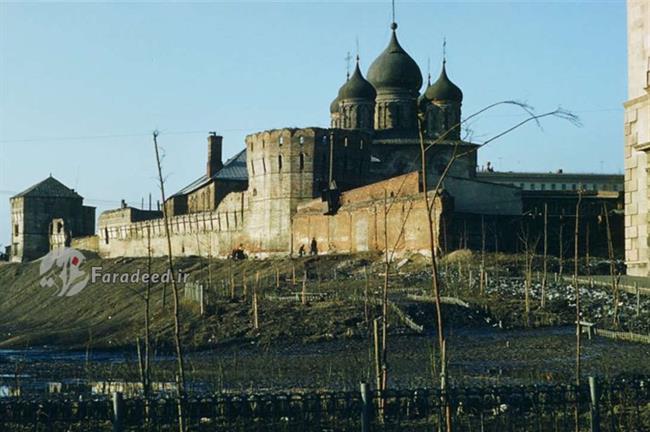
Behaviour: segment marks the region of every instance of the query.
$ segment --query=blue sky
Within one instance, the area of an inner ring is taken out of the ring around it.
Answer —
[[[288,2],[238,2],[0,3],[0,244],[8,244],[10,233],[9,197],[51,174],[79,192],[99,211],[118,206],[121,198],[135,206],[151,192],[157,197],[151,130],[160,129],[168,191],[173,192],[204,173],[208,130],[224,135],[226,157],[242,149],[245,135],[263,129],[291,126],[328,126],[329,105],[345,78],[347,51],[355,55],[357,38],[363,72],[388,43],[391,12],[390,1]],[[499,170],[621,172],[623,163],[623,102],[626,98],[626,52],[625,1],[592,1],[426,1],[397,2],[398,38],[426,75],[428,58],[434,80],[439,73],[443,38],[447,38],[448,74],[465,92],[463,112],[466,116],[492,102],[508,99],[523,100],[542,112],[561,106],[578,114],[584,124],[580,129],[554,118],[543,123],[543,130],[530,125],[490,145],[479,154],[479,162],[492,161]],[[475,141],[481,142],[521,118],[519,113],[511,108],[488,113],[471,125]]]

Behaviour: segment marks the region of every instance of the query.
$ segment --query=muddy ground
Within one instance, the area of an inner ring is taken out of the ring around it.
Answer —
[[[236,262],[187,258],[177,262],[195,280],[206,284],[206,314],[201,316],[198,304],[181,298],[184,346],[188,352],[188,379],[199,390],[357,389],[359,380],[374,380],[368,320],[379,315],[384,271],[381,256],[368,254]],[[575,290],[568,282],[551,282],[546,290],[547,306],[540,308],[541,284],[532,281],[530,314],[524,312],[524,287],[521,257],[489,254],[486,258],[487,283],[482,290],[478,280],[480,256],[466,252],[453,254],[441,262],[443,295],[464,301],[459,305],[443,305],[448,341],[451,383],[489,385],[501,383],[567,382],[574,374],[575,342]],[[39,285],[38,263],[0,265],[0,346],[20,351],[0,353],[0,373],[8,383],[23,375],[23,380],[138,380],[135,340],[143,337],[144,287],[93,283],[75,297],[58,297]],[[434,306],[425,299],[432,291],[426,258],[417,255],[395,261],[389,273],[389,299],[394,306],[389,315],[389,379],[391,387],[429,387],[435,384],[432,362],[436,328]],[[598,337],[584,343],[582,372],[611,378],[622,374],[650,374],[650,346],[616,342]],[[152,349],[159,357],[153,368],[156,381],[173,381],[171,330],[171,287],[158,284],[151,288]],[[613,329],[613,297],[607,289],[582,288],[583,318]],[[636,297],[621,295],[619,329],[647,334],[650,326],[650,303],[643,298],[637,316]],[[133,259],[103,260],[92,256],[87,263],[125,272],[145,268],[146,260]],[[252,287],[259,295],[259,330],[252,326]],[[302,278],[309,301],[301,304]],[[164,270],[164,260],[155,259],[154,268]],[[582,265],[583,271],[598,269]],[[557,263],[552,262],[550,268],[557,271]],[[422,326],[421,333],[411,325]]]

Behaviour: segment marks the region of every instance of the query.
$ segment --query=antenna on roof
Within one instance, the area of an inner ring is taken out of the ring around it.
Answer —
[[[346,57],[345,56],[346,64],[346,79],[349,79],[350,75],[350,70],[352,57],[349,51],[348,50]]]
[[[359,54],[360,52],[359,45],[359,39],[357,35],[355,40],[356,46],[356,60],[358,64],[360,56]]]
[[[447,42],[446,41],[446,37],[443,37],[443,68],[446,64],[446,46]]]

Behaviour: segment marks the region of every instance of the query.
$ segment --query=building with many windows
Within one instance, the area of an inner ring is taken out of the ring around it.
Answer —
[[[481,171],[477,173],[477,178],[494,183],[507,184],[521,188],[524,191],[575,191],[579,190],[588,191],[592,191],[622,192],[624,187],[624,176],[620,174],[569,173],[560,171],[553,173],[525,172],[513,172]]]

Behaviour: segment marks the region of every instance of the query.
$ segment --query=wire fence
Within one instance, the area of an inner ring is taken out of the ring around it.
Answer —
[[[580,386],[564,385],[507,386],[483,388],[451,388],[444,393],[437,389],[420,389],[379,392],[363,390],[368,387],[362,384],[360,392],[331,392],[252,394],[216,394],[187,397],[183,400],[187,420],[191,430],[289,430],[314,431],[330,430],[345,431],[432,430],[443,426],[447,409],[457,431],[650,431],[650,379],[645,377],[599,383],[592,379]],[[139,430],[164,431],[173,428],[177,420],[177,398],[159,398],[151,400],[147,404],[143,398],[123,399],[121,394],[114,394],[112,398],[98,398],[85,400],[0,398],[0,431],[31,430],[64,431],[71,430],[116,431]]]

